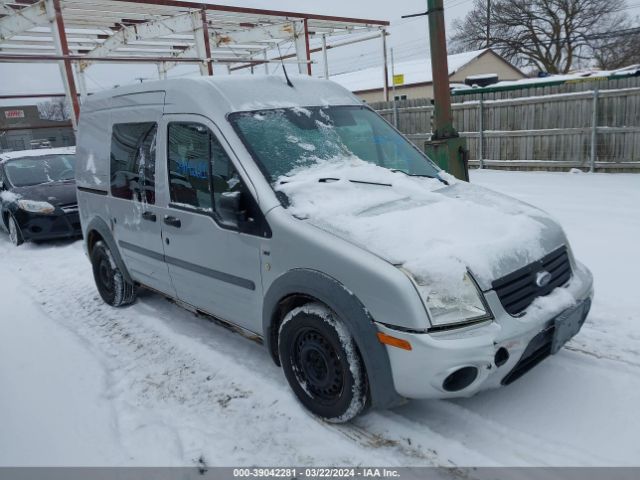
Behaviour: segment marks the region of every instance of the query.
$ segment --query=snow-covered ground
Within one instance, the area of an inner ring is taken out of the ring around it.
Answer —
[[[566,348],[508,387],[457,401],[416,401],[392,411],[371,412],[349,425],[328,425],[314,419],[294,399],[279,368],[275,367],[262,347],[175,306],[157,295],[143,294],[133,306],[116,310],[103,305],[94,287],[90,266],[79,241],[12,247],[3,234],[0,239],[0,465],[196,465],[199,461],[211,465],[636,465],[640,464],[640,414],[640,299],[636,272],[640,266],[640,175],[537,173],[473,171],[471,181],[519,198],[547,210],[564,225],[577,256],[594,271],[597,298],[583,330]]]

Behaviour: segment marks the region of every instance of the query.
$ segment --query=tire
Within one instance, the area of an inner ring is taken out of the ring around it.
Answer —
[[[99,293],[104,302],[114,307],[124,306],[133,303],[136,297],[136,289],[134,285],[126,280],[114,260],[111,252],[104,242],[98,241],[94,246],[91,253],[91,261],[93,269],[94,280]]]
[[[9,215],[8,220],[8,224],[9,236],[11,243],[15,246],[20,246],[24,241],[22,234],[18,225],[13,215]]]
[[[364,411],[367,401],[367,385],[366,376],[361,359],[351,335],[347,329],[331,310],[319,303],[311,303],[295,309],[288,313],[283,320],[279,330],[278,349],[281,364],[290,386],[301,403],[314,414],[330,422],[337,423],[348,422]]]

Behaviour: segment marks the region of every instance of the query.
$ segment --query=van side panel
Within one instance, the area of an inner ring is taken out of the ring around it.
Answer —
[[[111,130],[110,125],[110,110],[105,110],[84,112],[81,113],[82,120],[79,126],[76,156],[76,182],[78,187],[109,191],[109,150]]]

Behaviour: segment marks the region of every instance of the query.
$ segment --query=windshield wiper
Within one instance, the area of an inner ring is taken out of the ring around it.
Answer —
[[[369,181],[355,180],[348,179],[349,182],[359,184],[364,184],[380,186],[385,186],[390,187],[393,185],[386,183],[373,182]],[[338,178],[331,177],[327,177],[325,178],[320,178],[317,182],[324,183],[329,183],[341,180]]]
[[[406,172],[406,171],[399,169],[389,169],[393,172],[399,172],[411,177],[416,177],[427,178],[436,179],[445,184],[445,185],[449,185],[449,183],[445,180],[438,176],[434,176],[425,174],[411,174]]]

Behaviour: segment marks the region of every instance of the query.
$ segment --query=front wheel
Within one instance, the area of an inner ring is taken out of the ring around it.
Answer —
[[[8,222],[9,232],[9,236],[11,243],[15,246],[20,246],[24,241],[19,227],[13,215],[9,215]]]
[[[108,304],[115,307],[123,306],[134,302],[136,297],[136,290],[134,285],[126,280],[114,260],[111,252],[106,244],[99,240],[94,246],[91,255],[91,259],[94,278],[97,288],[102,299]]]
[[[347,422],[361,413],[366,406],[367,392],[366,375],[354,341],[348,330],[332,311],[320,304],[312,303],[295,309],[286,315],[280,327],[278,346],[280,360],[286,377],[293,391],[304,406],[312,412],[330,422],[339,423]]]

